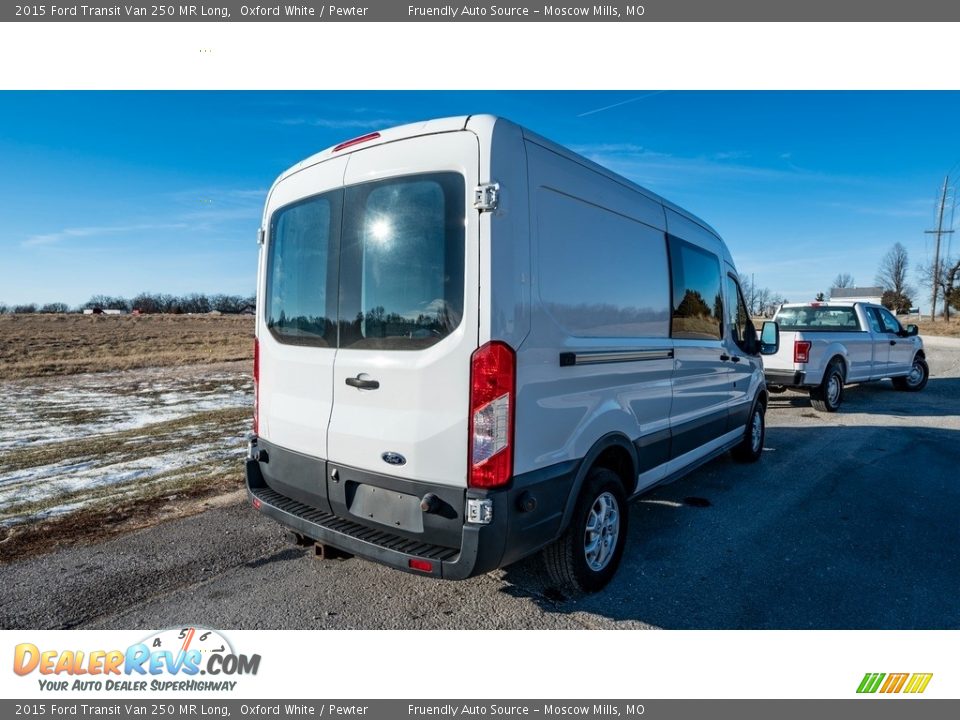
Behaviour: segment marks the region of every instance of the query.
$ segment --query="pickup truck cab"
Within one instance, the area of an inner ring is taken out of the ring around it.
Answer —
[[[779,393],[789,388],[809,391],[813,407],[819,411],[834,412],[842,405],[844,385],[849,384],[891,378],[896,389],[907,391],[920,391],[926,385],[929,373],[922,342],[916,325],[903,326],[887,308],[869,303],[816,302],[803,304],[783,304],[774,317],[782,333],[778,353],[764,358],[765,376],[768,390]]]

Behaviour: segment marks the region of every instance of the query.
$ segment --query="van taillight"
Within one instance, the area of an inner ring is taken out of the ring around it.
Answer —
[[[254,435],[259,434],[259,405],[258,401],[259,389],[259,342],[255,337],[254,344],[253,379],[254,381],[254,400],[253,431]]]
[[[475,350],[471,358],[471,377],[468,463],[468,483],[469,487],[486,488],[502,486],[509,482],[512,473],[515,397],[515,354],[509,346],[499,341],[492,341]]]
[[[809,360],[809,353],[811,346],[811,342],[807,341],[795,340],[794,347],[794,363],[807,363]]]

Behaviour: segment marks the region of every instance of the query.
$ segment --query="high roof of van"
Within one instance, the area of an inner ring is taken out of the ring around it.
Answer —
[[[425,135],[464,130],[470,130],[483,139],[489,140],[497,123],[508,123],[517,128],[524,138],[590,168],[594,171],[645,195],[702,227],[715,236],[720,236],[711,226],[698,217],[648,189],[569,149],[505,118],[487,114],[477,114],[434,119],[408,124],[371,132],[339,143],[312,155],[288,169],[277,178],[277,183],[300,170],[337,156],[395,141]]]

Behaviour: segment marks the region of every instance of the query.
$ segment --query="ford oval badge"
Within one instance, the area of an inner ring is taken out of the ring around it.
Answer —
[[[406,461],[405,457],[398,453],[394,452],[384,452],[381,457],[388,464],[397,466],[404,465]]]

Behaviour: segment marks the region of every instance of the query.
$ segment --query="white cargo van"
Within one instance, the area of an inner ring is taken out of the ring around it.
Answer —
[[[256,416],[247,467],[248,493],[255,508],[294,530],[300,539],[429,576],[459,579],[496,569],[543,548],[548,570],[557,584],[589,592],[605,585],[618,566],[627,534],[628,499],[730,450],[748,462],[762,454],[766,397],[760,353],[776,351],[776,325],[764,328],[763,348],[745,310],[732,260],[720,237],[695,217],[606,169],[504,119],[481,115],[436,120],[365,135],[314,155],[282,174],[268,193],[261,234],[256,331]]]

